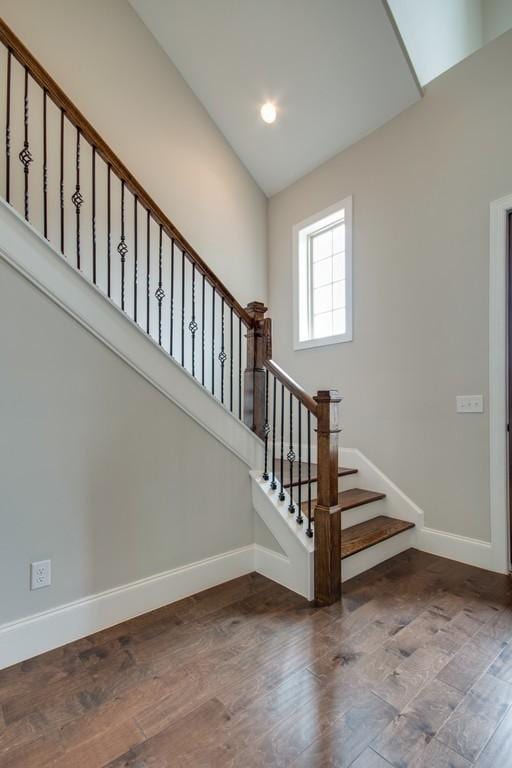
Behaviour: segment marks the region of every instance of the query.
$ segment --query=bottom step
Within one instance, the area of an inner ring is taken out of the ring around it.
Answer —
[[[401,520],[386,516],[379,516],[369,520],[342,530],[341,560],[342,560],[399,534],[414,527],[414,523]]]

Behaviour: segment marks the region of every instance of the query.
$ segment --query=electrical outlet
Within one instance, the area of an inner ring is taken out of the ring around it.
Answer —
[[[49,586],[51,585],[51,560],[45,560],[43,561],[33,562],[30,567],[31,579],[31,590],[34,590]]]
[[[461,396],[456,396],[456,409],[458,413],[483,413],[483,395]]]

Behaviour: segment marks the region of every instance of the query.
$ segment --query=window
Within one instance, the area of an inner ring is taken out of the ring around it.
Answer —
[[[343,201],[299,224],[294,227],[294,290],[295,302],[294,323],[295,349],[343,342],[352,340],[352,257],[351,250],[352,200],[349,196]]]

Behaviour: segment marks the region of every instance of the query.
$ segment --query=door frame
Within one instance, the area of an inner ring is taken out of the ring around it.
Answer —
[[[490,518],[492,558],[494,569],[504,573],[510,570],[509,534],[509,512],[508,493],[509,477],[507,424],[508,420],[508,310],[507,306],[508,288],[508,215],[512,210],[512,194],[491,202],[490,207],[490,260],[489,283],[489,419],[490,441]]]

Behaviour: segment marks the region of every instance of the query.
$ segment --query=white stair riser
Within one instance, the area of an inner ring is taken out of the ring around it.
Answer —
[[[386,504],[386,499],[382,499],[374,502],[368,503],[358,507],[353,508],[349,510],[342,511],[341,517],[342,521],[342,529],[345,529],[357,524],[370,520],[378,516],[390,514]]]
[[[415,529],[410,529],[371,547],[342,561],[342,581],[344,582],[374,567],[380,563],[416,545],[416,534]]]

